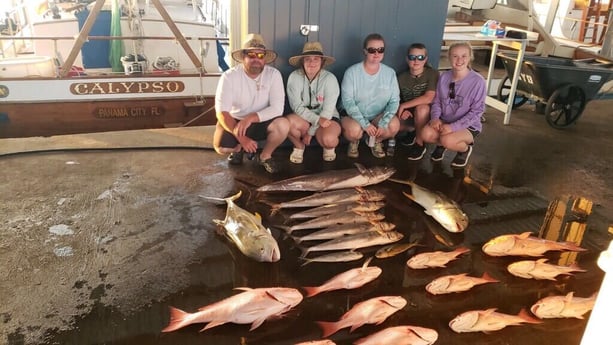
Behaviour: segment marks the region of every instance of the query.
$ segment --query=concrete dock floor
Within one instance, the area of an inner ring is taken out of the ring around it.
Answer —
[[[495,233],[537,231],[549,202],[560,196],[581,196],[593,202],[592,214],[587,218],[586,246],[590,252],[582,263],[590,272],[567,278],[558,284],[523,282],[498,273],[508,281],[504,289],[490,295],[484,286],[477,297],[455,299],[453,303],[424,297],[423,286],[432,275],[407,276],[403,265],[407,256],[380,264],[400,274],[384,278],[384,284],[345,296],[339,293],[324,303],[311,305],[329,313],[317,315],[303,309],[302,315],[290,315],[291,322],[266,322],[259,331],[248,332],[248,326],[225,326],[198,334],[202,325],[169,334],[158,333],[168,322],[168,305],[176,305],[191,310],[230,295],[233,287],[313,284],[343,270],[362,263],[300,266],[299,253],[275,230],[278,240],[283,242],[281,263],[269,267],[243,260],[230,243],[217,234],[212,219],[224,217],[225,206],[203,200],[200,195],[224,197],[244,189],[243,204],[266,215],[268,210],[253,187],[284,178],[322,171],[351,168],[355,160],[347,159],[344,146],[337,149],[339,158],[333,163],[321,164],[321,148],[308,148],[303,167],[287,163],[290,147],[277,150],[274,157],[285,162],[283,172],[272,177],[253,161],[245,161],[241,167],[228,167],[226,159],[211,150],[212,128],[178,128],[0,140],[0,168],[4,177],[0,183],[0,277],[0,343],[13,344],[187,344],[194,343],[237,344],[240,337],[261,344],[287,344],[316,338],[319,332],[312,322],[297,332],[297,323],[328,315],[328,321],[340,316],[339,309],[376,293],[401,293],[411,297],[415,310],[437,309],[437,302],[449,305],[439,312],[448,318],[454,310],[497,303],[497,293],[511,294],[508,313],[518,313],[517,306],[530,300],[520,293],[543,294],[575,288],[584,296],[597,290],[602,275],[594,261],[613,237],[608,231],[613,222],[612,168],[613,128],[610,117],[613,100],[590,101],[578,123],[564,130],[552,129],[530,104],[514,110],[510,125],[502,125],[502,113],[490,108],[468,166],[460,171],[449,168],[453,155],[448,152],[441,165],[429,162],[429,151],[421,162],[410,162],[403,157],[404,148],[399,147],[396,156],[377,161],[362,144],[359,162],[367,166],[386,164],[396,167],[397,177],[410,179],[457,200],[475,221],[455,243],[477,247]],[[385,183],[379,187],[390,195],[387,217],[401,225],[408,239],[422,239],[426,221],[421,208],[402,197],[397,184]],[[545,334],[557,344],[578,344],[586,320],[565,320],[555,325],[502,331],[509,344],[520,344]],[[423,319],[431,325],[439,325],[439,344],[487,343],[477,336],[458,337],[443,326],[450,320]],[[470,263],[458,266],[479,271],[501,263],[485,259],[476,249]],[[351,334],[341,331],[335,339],[340,345],[383,328],[370,326]],[[419,323],[409,310],[397,322],[407,319]],[[271,226],[280,219],[264,217],[265,223]],[[507,203],[497,215],[492,206]],[[433,249],[441,246],[435,242],[427,242]]]

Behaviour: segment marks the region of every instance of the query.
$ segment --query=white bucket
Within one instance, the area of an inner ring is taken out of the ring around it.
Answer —
[[[20,57],[0,59],[0,78],[48,77],[56,77],[56,67],[53,58],[48,56],[27,56],[25,57]]]
[[[122,61],[123,66],[125,74],[126,75],[139,74],[141,74],[146,71],[147,63],[146,61],[133,62],[135,61]]]

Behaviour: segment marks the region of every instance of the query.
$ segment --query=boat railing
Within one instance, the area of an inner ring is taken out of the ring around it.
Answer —
[[[114,72],[109,69],[87,69],[80,73],[78,69],[72,73],[62,73],[61,68],[64,62],[61,57],[58,46],[60,41],[74,41],[74,43],[84,43],[90,41],[111,41],[115,40],[124,41],[176,41],[178,44],[193,41],[198,41],[200,48],[200,63],[201,67],[193,66],[187,68],[180,66],[172,71],[164,70],[157,70],[149,71],[146,67],[139,75],[145,74],[170,75],[177,74],[186,75],[190,74],[207,75],[218,75],[222,72],[209,72],[205,67],[205,57],[213,48],[218,58],[217,60],[219,65],[224,58],[225,52],[222,46],[228,44],[229,39],[224,37],[202,36],[183,36],[184,42],[180,42],[175,36],[103,36],[96,35],[85,37],[83,42],[76,42],[80,36],[2,36],[0,40],[27,41],[48,41],[53,42],[53,51],[56,53],[54,57],[58,70],[55,77],[60,78],[64,76],[70,77],[89,76],[98,74],[102,74],[106,76],[119,75],[125,75],[126,71],[118,72]],[[215,41],[215,45],[211,46],[208,42]],[[223,70],[224,66],[217,66]]]

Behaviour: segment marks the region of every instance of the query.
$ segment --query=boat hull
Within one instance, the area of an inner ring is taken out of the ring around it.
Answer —
[[[124,130],[159,128],[169,127],[210,125],[215,124],[214,97],[218,76],[153,75],[97,78],[93,77],[85,77],[57,79],[49,78],[0,80],[0,138],[43,136]]]

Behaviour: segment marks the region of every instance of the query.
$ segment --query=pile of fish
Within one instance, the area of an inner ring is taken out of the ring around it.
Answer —
[[[367,186],[377,184],[384,181],[393,175],[396,171],[393,167],[377,166],[371,168],[367,168],[357,163],[355,165],[357,169],[350,169],[329,171],[308,175],[304,175],[274,182],[259,187],[256,191],[265,192],[309,191],[324,191],[342,189]]]
[[[458,204],[439,193],[433,192],[412,182],[389,179],[395,172],[393,168],[377,167],[368,169],[356,164],[357,169],[334,171],[292,178],[272,183],[258,188],[259,192],[312,191],[312,195],[277,203],[269,203],[272,214],[280,213],[286,216],[286,223],[277,226],[285,231],[301,250],[304,265],[313,262],[344,262],[360,260],[365,256],[359,249],[380,246],[373,257],[369,257],[361,266],[338,273],[319,285],[302,287],[304,295],[297,289],[288,287],[240,288],[243,292],[205,306],[192,314],[170,306],[170,322],[161,332],[170,332],[195,323],[206,323],[202,331],[227,323],[251,324],[250,330],[256,329],[266,321],[284,315],[303,301],[304,297],[311,298],[330,291],[358,289],[376,280],[382,273],[381,267],[369,265],[374,257],[382,259],[394,256],[421,245],[417,242],[401,243],[404,235],[396,230],[394,224],[386,221],[383,211],[386,196],[378,191],[364,188],[388,179],[411,186],[411,193],[403,192],[409,199],[423,207],[425,212],[451,233],[462,233],[468,226],[468,218]],[[449,321],[449,326],[455,333],[496,331],[512,325],[539,324],[550,318],[580,318],[593,308],[596,296],[576,297],[572,293],[545,297],[516,314],[499,313],[495,307],[462,312]],[[242,196],[240,192],[227,198],[203,197],[210,200],[223,201],[227,204],[225,220],[214,220],[244,255],[261,262],[277,262],[281,257],[279,247],[270,230],[263,226],[259,214],[242,209],[233,202]],[[322,331],[322,338],[327,338],[347,327],[350,333],[366,324],[382,324],[392,315],[406,307],[408,301],[401,296],[390,295],[373,297],[355,304],[334,321],[315,321]],[[490,239],[481,248],[485,254],[493,257],[506,256],[538,257],[549,251],[585,251],[575,243],[544,240],[526,232],[521,234],[507,234]],[[436,330],[414,325],[400,325],[396,324],[356,340],[353,344],[399,344],[426,345],[435,343],[439,337]],[[465,272],[453,274],[441,274],[425,285],[425,290],[432,295],[464,293],[478,286],[501,282],[486,273]],[[571,275],[576,272],[586,272],[577,265],[561,266],[546,263],[547,259],[542,258],[535,260],[524,260],[511,263],[506,268],[511,275],[527,279],[556,280],[557,275]],[[453,250],[424,251],[411,256],[405,265],[412,270],[444,270],[454,261],[471,254],[471,249],[458,244]],[[319,339],[298,344],[335,344],[330,339]],[[313,257],[309,255],[324,252]]]
[[[275,184],[274,188],[285,189],[298,185],[302,186],[318,184],[324,186],[323,190],[334,189],[279,203],[269,203],[272,209],[271,213],[276,213],[283,209],[287,210],[300,209],[286,216],[286,222],[293,225],[276,225],[287,233],[295,242],[302,252],[301,258],[305,260],[304,264],[315,262],[347,262],[361,259],[364,255],[358,249],[376,246],[388,245],[399,241],[404,237],[402,233],[395,231],[395,225],[385,221],[385,216],[381,209],[385,206],[384,194],[374,190],[364,189],[363,185],[386,179],[389,174],[388,170],[375,169],[371,170],[362,168],[360,176],[364,175],[371,178],[360,180],[355,179],[350,188],[335,189],[329,187],[327,183],[323,183],[322,175],[314,175],[318,183],[302,178],[293,178],[286,182],[281,181]],[[312,253],[327,252],[313,257],[307,257]],[[270,186],[260,189],[270,191],[274,187]],[[403,251],[395,249],[394,254]],[[393,252],[388,250],[387,256]],[[360,185],[353,185],[358,181]]]
[[[260,288],[256,289],[244,288],[240,288],[243,292],[204,307],[200,308],[194,313],[188,313],[176,308],[172,307],[170,311],[171,315],[169,325],[161,331],[168,332],[174,331],[194,323],[208,323],[201,331],[227,323],[246,324],[251,324],[250,330],[258,328],[262,323],[268,319],[282,315],[300,303],[303,299],[303,295],[298,290],[291,288],[275,287],[273,288]]]

